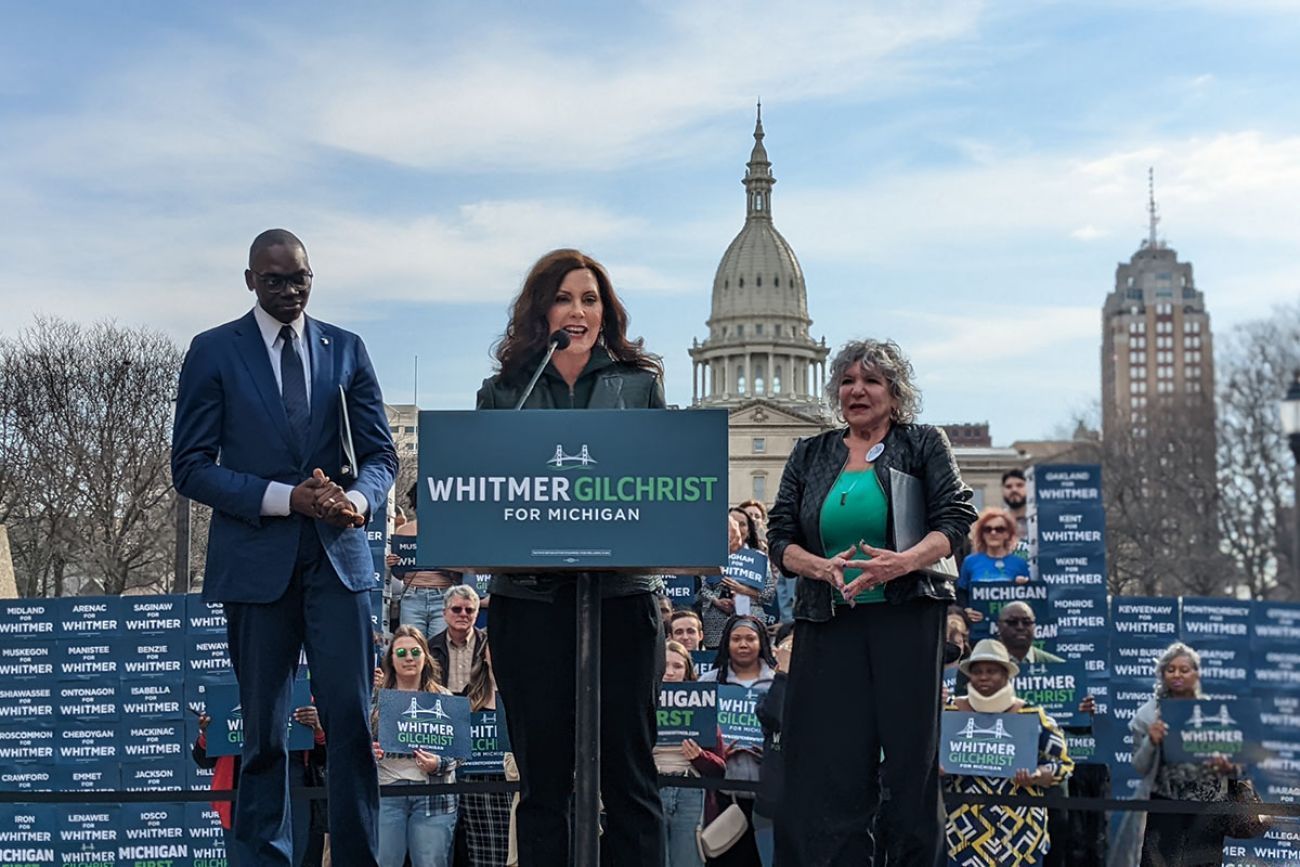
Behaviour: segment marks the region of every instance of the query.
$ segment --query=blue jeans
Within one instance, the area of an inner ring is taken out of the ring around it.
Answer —
[[[774,860],[775,841],[773,820],[755,812],[752,817],[752,821],[755,841],[763,867],[772,867]]]
[[[412,867],[446,867],[450,866],[457,818],[454,796],[387,796],[382,798],[378,815],[379,867],[402,867],[409,851]],[[439,812],[447,809],[449,801],[450,812]]]
[[[444,590],[432,588],[417,588],[407,587],[401,599],[399,620],[402,625],[413,625],[420,629],[426,639],[430,639],[435,635],[443,631],[446,627],[444,616]]]
[[[697,828],[701,825],[705,793],[703,789],[695,789],[666,787],[659,790],[664,812],[663,832],[665,859],[665,867],[702,867],[703,862],[700,858],[696,837]]]

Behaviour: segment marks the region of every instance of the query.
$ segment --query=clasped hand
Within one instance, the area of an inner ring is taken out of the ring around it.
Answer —
[[[829,583],[839,591],[850,606],[854,605],[855,597],[862,592],[883,584],[910,571],[905,557],[897,552],[876,548],[861,542],[823,561],[823,567],[818,578]],[[844,573],[846,569],[861,569],[861,575],[846,584]],[[860,552],[871,559],[854,559],[854,555]]]
[[[315,468],[311,477],[294,487],[290,497],[290,507],[292,511],[320,520],[338,528],[361,527],[365,522],[364,517],[358,513],[343,488],[329,479],[320,468]]]

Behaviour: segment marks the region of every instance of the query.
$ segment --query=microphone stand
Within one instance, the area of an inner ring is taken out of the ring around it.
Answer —
[[[519,411],[533,391],[541,375],[557,349],[566,348],[569,344],[570,340],[566,332],[557,331],[549,338],[547,351],[531,378],[521,396],[513,408]]]

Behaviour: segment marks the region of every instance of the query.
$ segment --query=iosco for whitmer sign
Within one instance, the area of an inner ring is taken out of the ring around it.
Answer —
[[[726,562],[725,515],[727,496],[727,419],[724,411],[552,411],[421,412],[420,416],[419,563],[435,566],[525,570],[536,568],[719,568]]]

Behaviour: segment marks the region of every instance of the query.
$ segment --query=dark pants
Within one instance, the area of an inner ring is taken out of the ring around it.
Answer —
[[[378,787],[369,726],[369,697],[373,656],[368,593],[350,591],[336,575],[310,522],[304,521],[302,540],[290,585],[280,598],[268,604],[225,603],[231,659],[239,683],[245,739],[234,820],[235,848],[240,865],[291,865],[291,829],[286,724],[292,712],[290,687],[298,667],[300,650],[305,647],[312,677],[312,692],[327,736],[329,815],[335,863],[371,867],[377,864],[376,823]]]
[[[494,595],[489,612],[489,639],[495,677],[505,709],[511,744],[521,779],[520,801],[516,812],[520,866],[569,865],[571,798],[574,789],[576,616],[574,585],[567,586],[550,603]],[[655,597],[648,593],[602,601],[601,754],[601,795],[607,820],[602,849],[607,843],[611,864],[663,867],[661,831],[662,814],[652,753],[656,732],[657,675],[664,656],[664,638]]]
[[[1141,867],[1216,867],[1221,864],[1225,825],[1223,816],[1208,814],[1158,813],[1153,812],[1148,814],[1141,854]],[[1151,795],[1152,801],[1167,800],[1157,795]]]
[[[1100,811],[1078,810],[1048,810],[1048,825],[1050,848],[1044,860],[1044,867],[1092,867],[1106,863],[1107,851],[1107,831],[1106,814]],[[1109,768],[1103,764],[1077,764],[1068,781],[1068,795],[1078,798],[1108,798],[1110,789]],[[1049,790],[1048,794],[1064,794],[1063,786]]]
[[[863,865],[872,851],[887,855],[889,864],[926,867],[943,863],[945,818],[938,769],[939,698],[945,604],[934,600],[919,600],[899,605],[880,603],[840,609],[828,622],[797,621],[784,710],[783,749],[786,770],[783,809],[776,823],[777,863],[784,865]],[[889,820],[880,822],[881,845],[873,845],[871,826],[880,804],[882,786],[890,793]]]

